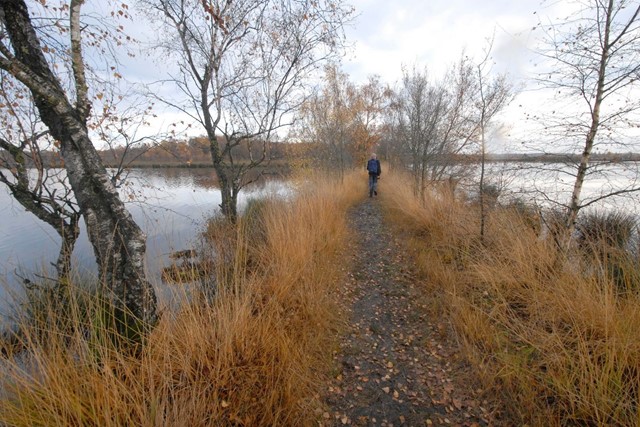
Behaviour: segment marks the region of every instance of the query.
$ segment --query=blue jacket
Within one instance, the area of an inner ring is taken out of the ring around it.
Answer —
[[[379,160],[375,159],[370,159],[367,163],[367,164],[366,168],[369,173],[369,175],[373,175],[380,176],[381,172],[381,168]]]

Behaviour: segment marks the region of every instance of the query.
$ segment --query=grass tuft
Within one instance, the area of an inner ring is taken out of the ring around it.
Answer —
[[[456,331],[469,359],[491,393],[499,392],[507,403],[509,415],[519,424],[546,425],[639,425],[638,396],[640,388],[640,331],[637,327],[640,316],[637,282],[637,262],[612,261],[612,247],[618,248],[625,243],[632,223],[624,217],[584,218],[583,233],[588,235],[595,251],[570,253],[564,258],[553,241],[553,234],[540,229],[536,211],[521,205],[496,206],[488,217],[486,243],[479,244],[477,236],[478,208],[473,204],[435,187],[423,204],[410,190],[410,180],[403,176],[387,174],[386,184],[398,189],[383,199],[389,221],[398,225],[426,282],[425,291],[434,301],[434,311],[447,316]],[[625,292],[621,292],[620,277],[626,280]],[[616,274],[610,274],[613,265],[618,269]]]

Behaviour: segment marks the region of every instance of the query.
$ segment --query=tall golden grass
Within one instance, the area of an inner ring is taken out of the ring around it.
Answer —
[[[386,192],[383,200],[388,219],[399,227],[415,257],[418,269],[426,284],[425,291],[434,297],[434,310],[449,318],[479,376],[488,386],[501,391],[511,417],[523,424],[540,425],[640,425],[638,406],[640,378],[640,302],[637,285],[629,284],[629,292],[621,293],[620,288],[604,270],[610,267],[576,253],[563,258],[551,240],[541,236],[534,213],[508,206],[498,206],[489,212],[487,234],[483,243],[479,238],[479,210],[471,203],[455,197],[449,190],[434,187],[425,204],[413,195],[409,179],[400,175],[387,174],[385,185],[395,190]],[[638,269],[637,264],[627,263],[625,268]],[[635,273],[624,277],[638,277]]]
[[[315,423],[319,389],[329,368],[335,328],[338,324],[334,287],[344,272],[341,253],[348,235],[345,212],[365,191],[357,192],[356,176],[350,175],[341,184],[311,177],[312,185],[301,183],[295,197],[286,202],[270,200],[262,204],[259,215],[240,222],[238,228],[226,231],[229,256],[217,257],[224,262],[211,270],[222,274],[214,298],[193,298],[179,309],[165,312],[140,353],[124,353],[108,338],[113,334],[101,320],[99,304],[83,304],[84,309],[64,314],[73,318],[76,327],[62,331],[51,325],[39,330],[24,323],[21,336],[27,349],[1,360],[0,424],[16,426],[49,425],[115,426],[310,425]]]

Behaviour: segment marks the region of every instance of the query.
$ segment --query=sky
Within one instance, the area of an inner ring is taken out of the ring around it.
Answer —
[[[344,59],[343,67],[354,82],[364,82],[370,74],[380,75],[382,80],[392,86],[400,80],[403,66],[408,67],[426,68],[432,78],[441,78],[448,68],[460,58],[463,53],[479,62],[493,38],[491,54],[493,73],[506,73],[517,94],[514,99],[505,109],[499,118],[501,127],[490,139],[489,150],[497,152],[520,150],[518,141],[531,132],[525,122],[525,114],[534,110],[540,105],[540,92],[531,91],[530,84],[539,58],[535,52],[535,45],[541,33],[534,29],[539,23],[551,21],[568,14],[568,1],[531,0],[397,0],[393,2],[382,0],[351,0],[357,11],[357,19],[346,31],[347,39],[353,44]]]
[[[550,20],[567,15],[568,0],[416,0],[347,0],[355,9],[355,19],[345,30],[348,47],[342,62],[342,68],[354,83],[364,83],[370,75],[379,75],[383,83],[393,86],[401,79],[403,66],[427,69],[431,78],[439,78],[463,54],[479,60],[489,45],[489,40],[493,38],[492,56],[494,72],[507,74],[519,94],[505,110],[502,119],[506,125],[493,139],[494,146],[488,148],[500,151],[510,151],[507,144],[519,137],[514,135],[514,128],[521,128],[525,113],[539,106],[540,93],[528,90],[527,84],[531,82],[536,63],[539,59],[534,52],[536,39],[541,35],[534,29],[541,20]],[[138,60],[128,64],[127,77],[147,81],[158,79],[157,73],[164,65],[159,63],[152,67],[142,54]],[[162,116],[169,122],[176,120],[178,114],[165,112]],[[133,32],[149,30],[134,26]]]
[[[555,0],[397,0],[393,2],[386,0],[350,0],[356,9],[357,16],[354,22],[346,31],[347,40],[352,44],[343,61],[343,68],[354,82],[364,82],[370,74],[379,75],[384,82],[394,86],[401,78],[403,66],[421,70],[425,68],[431,78],[438,79],[464,54],[479,62],[493,39],[491,54],[493,73],[506,73],[517,94],[513,101],[507,106],[498,118],[500,125],[489,140],[488,149],[495,152],[516,151],[522,148],[519,142],[532,131],[525,119],[526,114],[539,107],[541,93],[530,90],[531,77],[535,70],[535,65],[540,59],[534,51],[540,32],[533,29],[542,21],[553,20],[568,13],[568,2]]]
[[[493,52],[497,70],[502,71],[506,70],[516,78],[521,78],[532,56],[529,50],[532,37],[532,28],[537,24],[539,13],[557,13],[559,0],[483,0],[385,0],[347,0],[355,9],[355,20],[345,29],[348,47],[343,60],[343,67],[354,82],[364,82],[369,75],[378,74],[386,83],[392,83],[400,78],[402,65],[426,67],[434,74],[440,74],[464,52],[472,56],[481,55],[490,38],[495,34]],[[143,79],[155,79],[157,70],[149,66],[143,55],[130,71]],[[138,38],[149,37],[148,28],[133,25],[127,27],[127,32]]]
[[[391,2],[384,0],[351,0],[358,14],[355,22],[347,31],[347,37],[354,45],[345,58],[345,69],[355,81],[361,81],[371,74],[379,74],[386,82],[394,82],[400,78],[402,65],[425,67],[433,74],[439,75],[464,52],[473,57],[479,57],[495,33],[495,40],[493,49],[496,71],[507,71],[516,79],[522,79],[532,58],[531,45],[532,29],[538,21],[537,15],[543,8],[540,0],[398,0]],[[551,12],[546,6],[544,12]]]

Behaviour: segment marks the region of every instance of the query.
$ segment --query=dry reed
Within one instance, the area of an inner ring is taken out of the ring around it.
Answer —
[[[17,426],[46,425],[120,426],[309,425],[315,423],[318,391],[329,368],[335,329],[339,323],[333,289],[344,273],[342,252],[347,236],[345,211],[359,198],[355,176],[347,176],[342,183],[309,177],[313,184],[301,184],[291,201],[268,200],[251,224],[241,221],[229,240],[233,254],[212,270],[224,274],[219,280],[214,298],[193,298],[179,309],[165,312],[140,353],[124,354],[108,337],[114,335],[101,320],[99,303],[72,314],[76,332],[56,330],[54,326],[38,331],[26,324],[21,326],[25,350],[1,360],[0,424]]]
[[[594,258],[586,262],[584,256],[577,253],[565,257],[558,252],[553,242],[541,235],[533,212],[506,206],[498,206],[490,212],[485,243],[479,241],[479,214],[476,206],[452,196],[451,192],[435,187],[424,203],[414,196],[408,178],[387,174],[386,185],[398,190],[388,193],[384,200],[389,221],[397,224],[414,256],[419,270],[428,284],[424,291],[435,297],[435,310],[448,316],[479,376],[489,389],[500,390],[510,416],[518,422],[536,425],[639,425],[638,396],[640,384],[640,303],[637,291],[621,293],[611,274],[601,274],[607,267]],[[637,265],[617,263],[616,268],[636,269],[622,277],[637,277]]]

